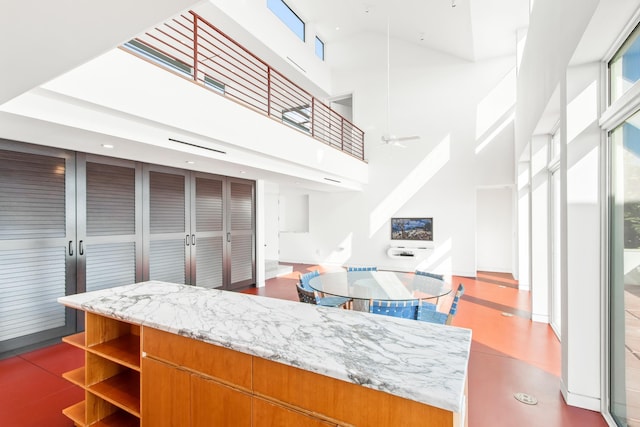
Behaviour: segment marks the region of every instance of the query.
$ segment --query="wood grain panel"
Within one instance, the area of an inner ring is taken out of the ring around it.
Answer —
[[[138,328],[128,323],[120,321],[89,312],[86,312],[86,326],[85,330],[86,342],[86,346],[91,346],[109,341],[130,334],[132,330]]]
[[[146,357],[142,359],[141,411],[142,427],[159,427],[190,426],[190,405],[191,401],[190,388],[190,373],[158,361]]]
[[[400,425],[404,427],[441,426],[453,426],[453,412],[422,404],[386,393],[356,385],[260,358],[254,358],[253,382],[255,392],[312,412],[323,414],[328,417],[359,426],[375,426],[379,427]]]
[[[230,426],[237,427],[251,427],[251,417],[252,397],[248,394],[197,375],[191,375],[191,395],[192,401],[191,410],[192,422],[191,427]]]
[[[327,422],[300,412],[294,411],[267,401],[263,399],[253,397],[253,407],[252,411],[253,417],[253,427],[288,427],[292,426],[301,427],[325,427],[336,426],[336,424]]]
[[[218,379],[225,382],[247,390],[251,390],[251,356],[221,347],[155,329],[144,327],[143,332],[143,351],[149,355],[176,365],[184,367]]]

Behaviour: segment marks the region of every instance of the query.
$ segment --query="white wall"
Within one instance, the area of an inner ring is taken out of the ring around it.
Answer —
[[[264,218],[265,232],[265,260],[279,260],[279,208],[278,204],[279,194],[279,186],[271,183],[265,183],[265,214]]]
[[[306,23],[306,41],[302,41],[272,12],[266,6],[266,0],[212,0],[194,10],[201,13],[205,16],[216,17],[214,24],[227,34],[271,65],[271,66],[321,99],[332,93],[331,86],[331,76],[329,66],[315,55],[315,30],[311,21],[301,10],[293,10]],[[236,22],[242,22],[242,27],[238,26]]]
[[[517,86],[516,129],[515,133],[516,145],[516,153],[522,153],[537,125],[554,91],[560,82],[582,36],[599,2],[598,0],[536,0],[533,6],[525,46],[519,71]]]
[[[513,223],[513,190],[509,187],[504,188],[478,188],[477,193],[476,245],[477,263],[477,270],[512,273],[513,251],[513,241],[514,229],[508,225]]]
[[[49,82],[41,88],[25,94],[1,106],[0,110],[23,116],[147,144],[150,151],[159,148],[191,153],[223,161],[235,171],[231,176],[239,176],[239,170],[245,166],[326,183],[325,177],[336,179],[345,187],[358,188],[367,181],[367,168],[364,163],[302,133],[203,88],[199,85],[119,49],[116,49]],[[171,142],[169,137],[226,151],[223,155]],[[77,146],[70,145],[63,148],[89,151],[90,145],[81,141]],[[143,150],[131,156],[143,156],[148,155]],[[48,138],[40,138],[36,143],[45,144]],[[176,167],[185,167],[184,162]]]
[[[518,270],[518,274],[516,278],[519,284],[519,289],[524,290],[530,290],[530,264],[531,266],[530,257],[530,204],[530,170],[529,153],[523,159],[517,162],[517,171],[518,175],[517,182],[517,226],[518,250],[517,254]]]
[[[420,135],[420,141],[410,142],[403,148],[380,144],[381,135],[386,132],[386,91],[382,83],[386,81],[386,65],[376,52],[385,50],[386,38],[373,33],[345,45],[335,44],[331,47],[333,56],[354,47],[357,51],[347,69],[336,70],[333,86],[337,93],[354,92],[354,120],[366,133],[366,149],[369,165],[369,183],[361,193],[310,193],[310,229],[308,235],[281,237],[282,260],[341,263],[352,265],[376,265],[380,268],[412,270],[418,267],[442,273],[475,276],[476,260],[476,186],[514,185],[512,123],[515,83],[513,72],[515,58],[471,63],[396,40],[391,41],[391,72],[394,80],[391,89],[391,132],[400,135]],[[391,244],[389,218],[394,217],[431,216],[434,220],[434,248],[422,258],[403,260],[389,258],[385,253]],[[357,48],[358,44],[367,42],[368,49]]]
[[[549,157],[549,135],[533,136],[530,144],[531,150],[531,288],[532,292],[531,297],[532,301],[531,306],[532,320],[549,323],[549,291],[550,287],[549,252],[550,239],[549,206],[549,174],[547,168]]]
[[[567,273],[566,294],[568,303],[566,307],[566,320],[563,316],[563,349],[567,368],[562,377],[565,398],[569,403],[595,410],[600,410],[600,375],[584,375],[585,372],[600,372],[601,319],[600,314],[601,300],[600,269],[601,253],[600,230],[601,224],[599,191],[601,131],[598,125],[600,93],[600,63],[593,63],[569,68],[567,72],[567,121],[566,125],[567,161]]]

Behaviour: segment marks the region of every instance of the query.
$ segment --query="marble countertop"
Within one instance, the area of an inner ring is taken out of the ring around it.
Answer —
[[[464,394],[471,340],[471,330],[385,316],[238,293],[155,281],[62,297],[57,300],[67,306],[178,334],[353,383],[454,412],[461,412],[464,407]]]

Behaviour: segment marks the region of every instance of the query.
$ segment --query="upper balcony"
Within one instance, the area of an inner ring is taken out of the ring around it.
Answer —
[[[364,132],[356,126],[229,37],[196,13],[192,11],[164,23],[125,44],[123,48],[178,75],[191,80],[201,87],[249,108],[297,130],[360,160],[364,160]]]

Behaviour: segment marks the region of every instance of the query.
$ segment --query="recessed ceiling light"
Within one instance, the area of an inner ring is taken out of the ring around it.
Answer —
[[[185,162],[188,164],[195,164],[195,161],[189,161],[191,160]]]
[[[108,149],[113,149],[114,147],[114,145],[110,144],[102,144],[102,147]]]
[[[242,174],[246,174],[246,171],[242,170],[239,172]]]
[[[339,31],[341,29],[339,28],[341,27],[337,26],[335,27],[336,31]]]

